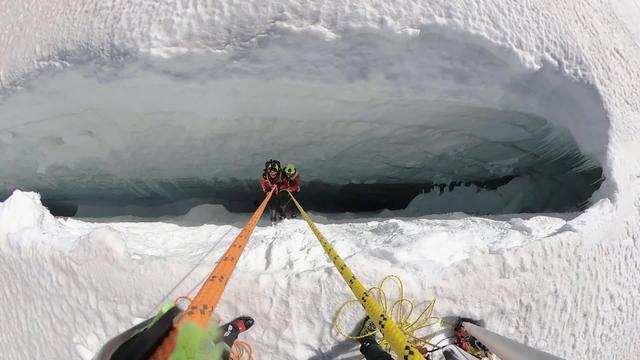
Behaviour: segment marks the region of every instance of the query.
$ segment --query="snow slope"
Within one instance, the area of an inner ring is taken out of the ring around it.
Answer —
[[[596,233],[608,208],[604,203],[579,216],[575,215],[563,219],[555,216],[514,217],[508,220],[452,216],[436,219],[374,220],[319,226],[364,283],[374,284],[390,273],[402,277],[409,297],[421,304],[436,296],[438,316],[463,315],[483,317],[490,329],[566,358],[620,358],[627,353],[627,339],[612,329],[633,329],[638,321],[636,314],[638,290],[627,285],[639,276],[634,243],[598,242],[588,246],[578,228]],[[137,319],[152,315],[161,303],[182,294],[193,294],[240,229],[236,227],[212,225],[184,227],[168,223],[92,223],[69,219],[54,219],[39,203],[37,194],[17,192],[0,207],[0,224],[26,219],[1,237],[3,265],[0,273],[6,285],[0,295],[1,303],[14,308],[0,325],[5,358],[89,359],[105,339],[133,324]],[[217,311],[224,319],[243,313],[254,315],[258,325],[246,335],[260,358],[297,359],[327,359],[352,358],[357,351],[354,343],[342,340],[331,326],[338,305],[352,297],[303,220],[292,220],[275,227],[261,226],[257,228]],[[62,335],[39,337],[41,333]]]
[[[425,300],[437,295],[439,315],[464,314],[485,318],[489,329],[570,359],[630,358],[628,334],[638,332],[638,234],[640,174],[638,131],[640,70],[638,7],[633,1],[518,1],[486,0],[384,1],[170,2],[1,0],[0,5],[0,160],[2,189],[48,184],[51,191],[73,180],[72,190],[91,192],[104,186],[126,193],[164,192],[154,179],[173,179],[186,171],[196,178],[250,175],[268,153],[300,151],[309,141],[285,140],[283,147],[260,148],[259,135],[273,119],[276,129],[297,129],[306,136],[326,135],[303,156],[302,165],[338,159],[351,140],[377,121],[384,127],[396,122],[374,117],[377,109],[391,116],[402,111],[406,99],[429,105],[408,115],[428,111],[465,117],[480,107],[495,118],[512,111],[562,127],[572,135],[579,150],[603,167],[606,180],[587,211],[571,219],[553,215],[488,219],[458,216],[411,219],[367,220],[339,223],[324,220],[321,228],[365,283],[373,284],[389,272],[402,276],[413,298]],[[0,344],[7,359],[56,358],[90,358],[104,340],[131,324],[133,319],[153,313],[163,298],[192,291],[239,229],[226,224],[185,227],[167,223],[93,223],[51,217],[33,194],[16,192],[0,206],[0,304],[9,311],[0,326]],[[259,324],[246,335],[263,359],[339,358],[346,347],[330,328],[334,310],[349,296],[302,221],[291,221],[275,228],[259,227],[220,305],[220,315],[253,314]],[[410,150],[390,160],[392,165],[412,166],[419,154]],[[405,126],[421,119],[409,116],[394,120]],[[167,294],[197,264],[197,269],[177,288]],[[386,128],[371,137],[387,135],[398,129]],[[366,165],[355,173],[366,180]],[[417,168],[448,162],[421,162]],[[210,144],[210,135],[223,140]]]

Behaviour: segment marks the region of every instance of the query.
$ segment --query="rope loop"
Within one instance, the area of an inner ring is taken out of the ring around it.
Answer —
[[[378,285],[367,290],[368,293],[373,294],[377,302],[386,314],[391,314],[393,320],[412,346],[419,348],[440,348],[432,340],[436,336],[441,324],[441,319],[432,315],[435,307],[435,298],[429,302],[421,313],[416,316],[413,314],[416,307],[413,301],[405,297],[404,292],[404,286],[402,281],[397,275],[386,275]],[[357,299],[352,299],[343,303],[337,310],[334,322],[334,326],[339,334],[348,339],[357,340],[368,336],[375,335],[376,331],[358,336],[348,335],[341,326],[341,319],[348,307],[354,303],[359,303]],[[388,284],[391,281],[395,282],[398,293],[395,301],[390,302]],[[383,338],[379,343],[385,350],[389,351],[391,347],[387,340]],[[427,331],[430,327],[437,327],[439,328]]]

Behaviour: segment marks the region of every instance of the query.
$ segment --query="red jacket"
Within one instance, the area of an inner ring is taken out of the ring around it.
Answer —
[[[260,183],[264,192],[269,192],[273,186],[277,186],[277,192],[288,187],[288,183],[286,178],[283,174],[279,172],[277,176],[273,178],[269,177],[268,174],[263,174],[260,179]]]
[[[289,179],[285,174],[279,173],[275,178],[271,178],[267,175],[263,175],[260,179],[260,183],[264,192],[269,192],[273,186],[277,185],[277,191],[288,190],[292,192],[298,192],[300,189],[300,176],[298,175],[293,179]]]
[[[296,192],[300,191],[300,176],[299,174],[295,174],[297,175],[292,179],[287,178],[287,186],[288,184],[287,190],[289,190],[291,192]]]

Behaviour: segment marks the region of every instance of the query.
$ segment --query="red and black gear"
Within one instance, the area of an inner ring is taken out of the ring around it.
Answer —
[[[492,359],[492,354],[488,348],[477,339],[470,334],[464,327],[462,324],[464,322],[469,322],[475,324],[478,322],[471,319],[463,318],[458,321],[458,323],[454,329],[454,335],[457,345],[471,355],[479,359],[486,358]]]

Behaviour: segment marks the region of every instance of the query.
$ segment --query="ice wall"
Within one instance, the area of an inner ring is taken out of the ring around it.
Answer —
[[[338,1],[311,13],[291,2],[250,9],[228,4],[189,4],[183,18],[180,6],[137,4],[136,11],[120,14],[118,7],[62,7],[54,22],[35,26],[35,31],[22,32],[31,18],[54,11],[47,5],[13,5],[13,12],[29,19],[8,17],[3,43],[14,50],[4,55],[1,141],[5,148],[0,162],[6,170],[2,186],[5,191],[18,187],[40,191],[47,198],[131,199],[148,196],[174,201],[200,195],[226,181],[255,179],[266,155],[296,162],[308,179],[338,183],[406,183],[484,180],[509,175],[543,174],[539,183],[559,183],[570,189],[576,179],[559,179],[558,175],[605,165],[608,178],[606,147],[610,119],[580,48],[566,48],[573,62],[555,56],[551,44],[541,52],[503,40],[504,35],[518,38],[518,28],[479,29],[486,19],[474,18],[484,10],[465,6],[442,5],[458,12],[442,13],[437,4],[412,8],[408,2],[377,8],[375,3],[361,4],[361,12],[346,11]],[[564,155],[567,165],[550,173],[542,168]],[[539,134],[546,127],[558,127],[558,133],[568,130],[565,136]],[[47,30],[68,29],[59,44]],[[502,17],[515,10],[510,6],[490,8]],[[613,180],[596,199],[613,194]],[[599,182],[599,174],[576,182],[591,184]],[[594,189],[590,188],[573,205],[588,199]],[[65,15],[75,18],[73,27],[66,29]],[[471,17],[466,25],[459,21],[466,9]],[[519,191],[536,194],[544,189],[531,187]],[[539,211],[558,208],[540,206],[529,208]],[[546,41],[558,34],[540,33]],[[40,61],[23,64],[30,56]],[[97,17],[106,23],[90,22]]]

